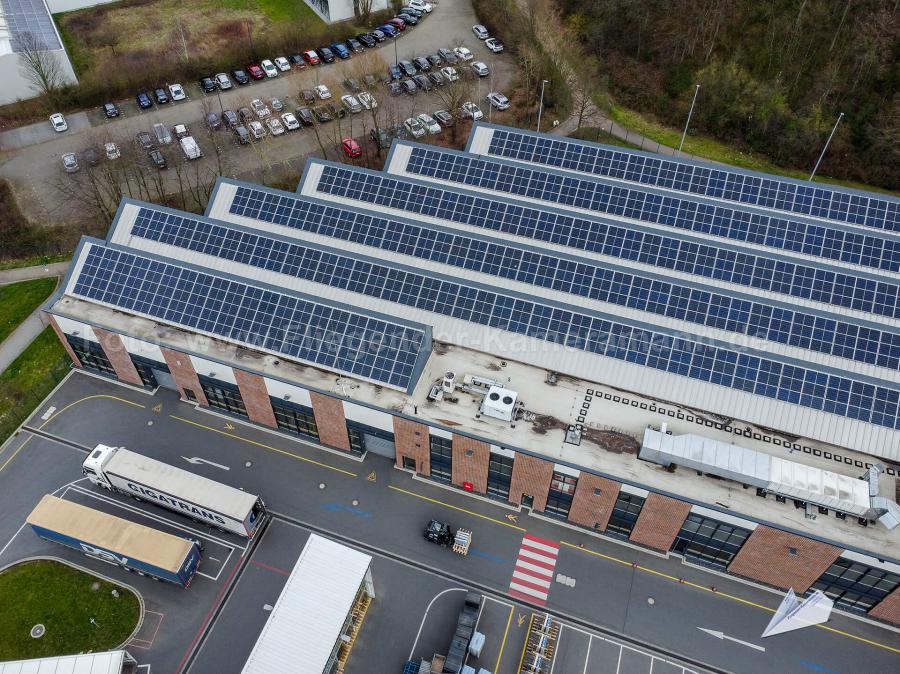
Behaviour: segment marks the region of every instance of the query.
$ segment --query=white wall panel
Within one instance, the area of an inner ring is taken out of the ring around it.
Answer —
[[[231,367],[211,361],[206,360],[197,356],[191,355],[190,358],[195,370],[198,374],[234,384],[237,383]]]
[[[264,378],[265,384],[269,395],[275,398],[284,399],[286,395],[290,396],[288,400],[289,402],[310,407],[312,406],[309,390],[268,378]]]
[[[392,415],[374,409],[351,403],[344,401],[344,408],[345,417],[348,421],[352,421],[385,431],[392,433],[394,432]]]

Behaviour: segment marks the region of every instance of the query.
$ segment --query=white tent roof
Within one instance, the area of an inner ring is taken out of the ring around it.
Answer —
[[[330,657],[371,562],[370,556],[316,535],[311,534],[274,607],[243,669],[243,674],[271,674],[275,672],[290,672],[294,674],[322,674]]]
[[[125,662],[133,660],[122,650],[99,653],[73,655],[14,661],[0,662],[0,674],[121,674]]]

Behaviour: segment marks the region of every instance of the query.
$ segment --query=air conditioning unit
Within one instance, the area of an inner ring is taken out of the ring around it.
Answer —
[[[498,419],[505,421],[512,421],[518,393],[496,385],[490,387],[482,402],[480,411],[483,415]]]

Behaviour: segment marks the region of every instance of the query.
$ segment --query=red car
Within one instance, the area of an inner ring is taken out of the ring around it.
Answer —
[[[261,67],[258,64],[252,63],[247,65],[245,69],[248,73],[250,77],[257,80],[265,78],[265,74]]]
[[[406,24],[401,18],[396,17],[391,19],[387,23],[393,26],[398,30],[403,32],[406,28]]]
[[[321,63],[320,58],[314,50],[310,50],[303,53],[304,59],[311,65],[317,65]]]
[[[341,145],[343,151],[349,158],[356,158],[360,157],[362,153],[360,145],[352,138],[343,138]]]

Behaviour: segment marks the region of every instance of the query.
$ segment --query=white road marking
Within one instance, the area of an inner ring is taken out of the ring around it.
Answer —
[[[553,571],[537,565],[535,565],[520,559],[516,562],[516,567],[526,569],[547,577],[552,578],[554,572]]]
[[[555,559],[558,555],[559,548],[557,545],[556,547],[539,542],[526,536],[523,541],[522,544],[538,550],[543,550]]]
[[[616,674],[619,674],[623,650],[623,646],[619,644],[620,650],[618,658],[616,670]]]
[[[55,406],[50,406],[40,418],[45,421],[49,419],[57,409]]]
[[[585,663],[583,671],[583,674],[586,674],[588,666],[591,649],[593,638],[593,636],[590,636],[587,651],[585,658]]]
[[[424,613],[415,639],[409,655],[408,660],[413,660],[416,647],[429,612],[433,604],[438,598],[447,593],[457,591],[465,593],[467,591],[463,588],[449,588],[440,592],[431,599]]]
[[[509,587],[519,592],[526,594],[545,600],[548,595],[546,592],[542,592],[526,586],[521,585],[515,582],[511,582]]]
[[[752,648],[761,652],[765,652],[766,648],[753,643],[738,639],[725,634],[721,631],[698,627],[698,629],[720,640],[726,640],[748,647]]]
[[[182,456],[183,459],[190,463],[195,465],[204,464],[224,470],[229,471],[231,467],[220,464],[198,457],[188,457]]]

